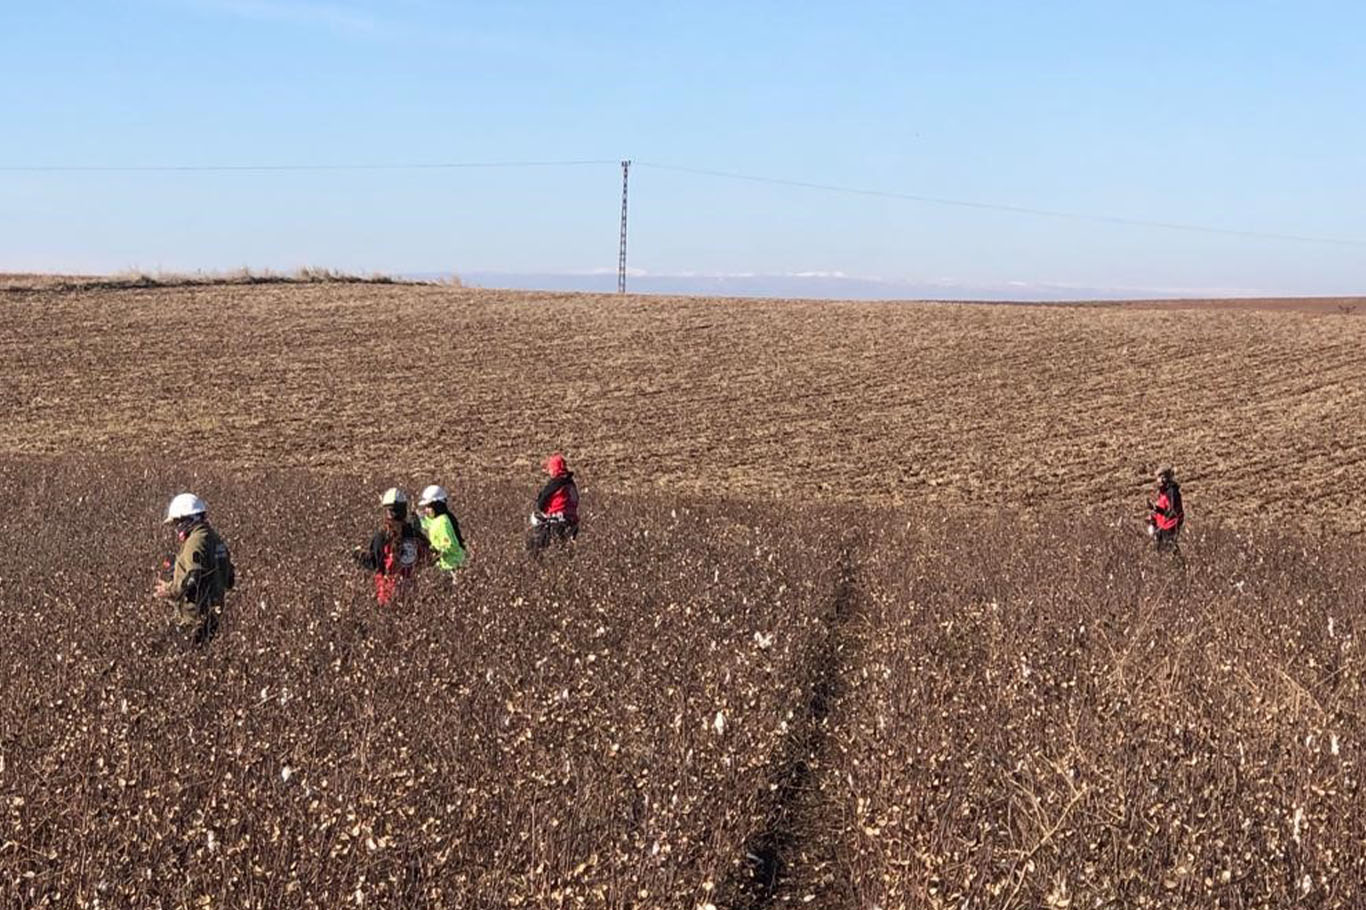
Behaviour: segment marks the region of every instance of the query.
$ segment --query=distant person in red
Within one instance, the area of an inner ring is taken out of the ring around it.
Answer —
[[[1174,477],[1174,470],[1170,467],[1162,467],[1157,474],[1157,486],[1153,498],[1149,503],[1148,531],[1158,549],[1175,549],[1177,545],[1177,537],[1184,522],[1184,513],[1180,488]]]
[[[380,605],[389,605],[399,599],[412,586],[412,576],[422,554],[424,540],[419,530],[409,518],[407,496],[402,490],[391,488],[383,494],[381,504],[385,510],[385,523],[372,537],[367,547],[356,547],[352,554],[362,568],[374,573],[376,599]]]
[[[543,466],[549,479],[538,495],[530,521],[532,528],[528,541],[528,550],[537,553],[546,549],[552,542],[563,544],[577,537],[579,526],[578,506],[579,496],[573,474],[568,468],[563,454],[555,453],[545,459]]]

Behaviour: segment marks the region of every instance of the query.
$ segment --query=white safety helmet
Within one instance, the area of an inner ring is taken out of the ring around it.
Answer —
[[[168,524],[197,515],[203,515],[206,511],[206,505],[203,500],[189,492],[176,495],[169,503],[163,523]]]
[[[408,500],[406,495],[400,488],[388,488],[381,497],[381,506],[407,505]]]
[[[435,502],[446,502],[448,498],[447,490],[439,485],[433,484],[424,488],[421,493],[418,502],[419,508],[423,508]]]

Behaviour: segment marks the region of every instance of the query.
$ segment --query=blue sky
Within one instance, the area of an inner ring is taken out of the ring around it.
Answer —
[[[137,0],[6,5],[0,20],[0,166],[321,165],[597,160],[609,163],[561,167],[393,170],[170,172],[0,170],[0,270],[86,271],[328,267],[375,271],[541,272],[615,270],[621,157],[643,162],[632,171],[631,266],[653,275],[822,272],[949,285],[1284,293],[1366,293],[1366,53],[1366,5],[1344,2],[836,3],[474,3],[259,0]],[[1278,240],[1041,216],[734,180],[649,166],[645,162],[990,204],[1255,232],[1355,240],[1354,244]]]

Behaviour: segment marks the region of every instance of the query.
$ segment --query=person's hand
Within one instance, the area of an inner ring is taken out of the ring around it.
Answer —
[[[170,584],[167,580],[162,579],[158,580],[153,590],[153,596],[157,598],[165,598],[169,596]]]

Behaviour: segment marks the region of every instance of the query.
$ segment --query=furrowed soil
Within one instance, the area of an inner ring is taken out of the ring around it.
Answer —
[[[282,465],[338,469],[375,465],[448,477],[531,477],[539,455],[564,448],[587,480],[625,489],[874,503],[1037,507],[1064,521],[1082,510],[1140,513],[1155,464],[1171,462],[1182,479],[1192,520],[1283,523],[1360,535],[1366,526],[1361,480],[1366,442],[1366,320],[1343,308],[1311,313],[1270,310],[749,301],[528,294],[420,286],[282,284],[91,290],[11,289],[0,295],[4,387],[0,391],[0,452],[192,456],[244,467]]]
[[[770,908],[1360,907],[1366,902],[1363,635],[1366,601],[1362,320],[1349,309],[993,306],[591,297],[338,282],[126,288],[92,279],[0,287],[0,814],[0,905],[19,907],[433,907]],[[374,531],[381,489],[446,483],[473,557],[455,581],[427,566],[401,606],[380,608],[350,552]],[[206,498],[239,568],[218,638],[197,651],[148,593],[174,538],[158,523],[170,495],[190,488]],[[584,531],[572,547],[533,561],[521,545],[541,454],[565,448],[583,486]],[[1157,461],[1176,464],[1191,515],[1178,554],[1152,552],[1137,523]]]

